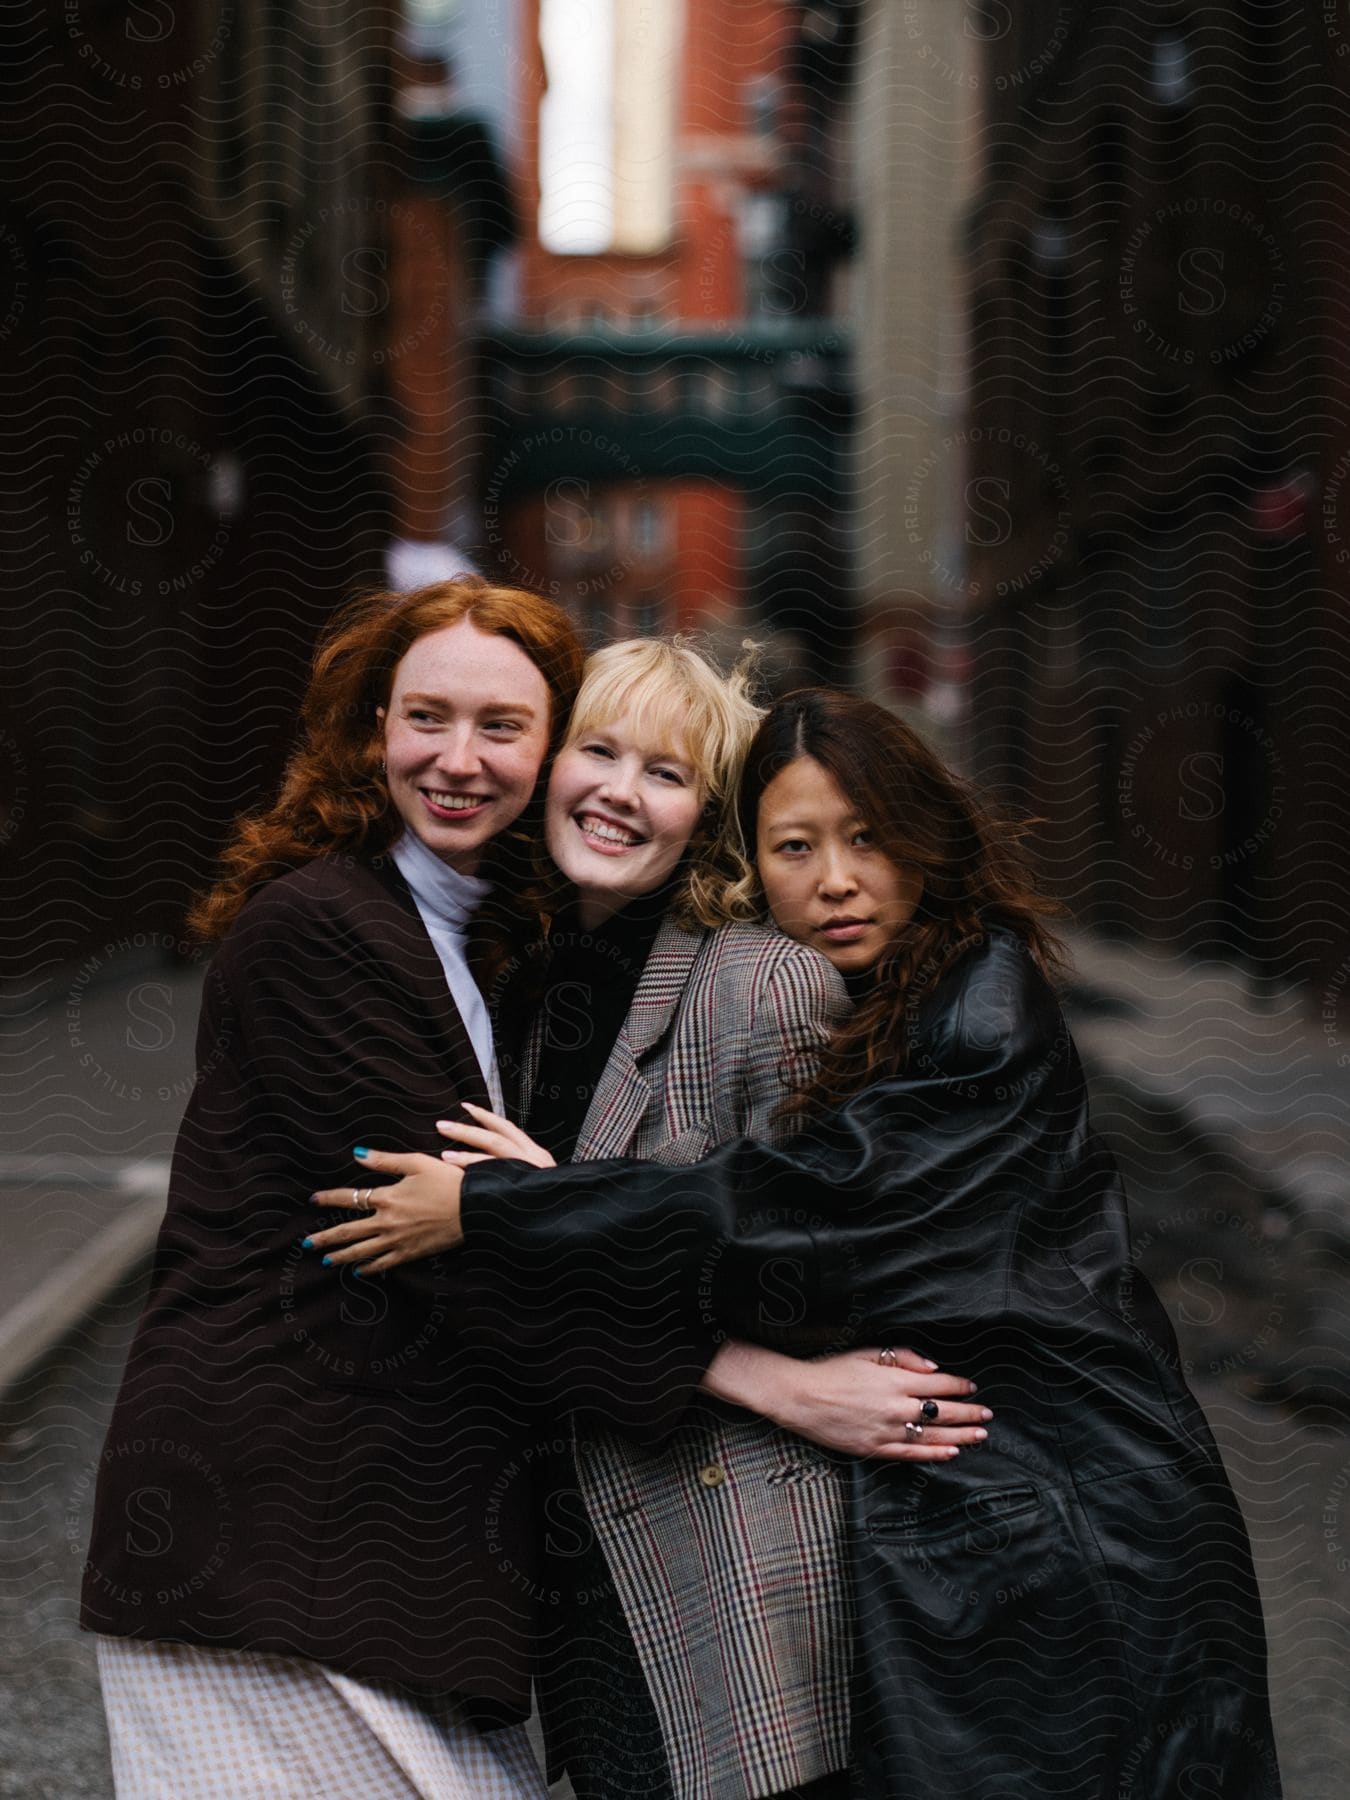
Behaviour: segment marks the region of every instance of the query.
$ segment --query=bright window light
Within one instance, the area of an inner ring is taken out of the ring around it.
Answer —
[[[540,112],[540,239],[546,249],[557,254],[597,254],[612,247],[614,219],[613,107],[614,0],[541,0],[540,35],[548,85]]]
[[[540,238],[545,248],[557,254],[654,254],[669,245],[674,225],[674,151],[683,0],[540,0],[540,38],[548,84],[540,113]]]

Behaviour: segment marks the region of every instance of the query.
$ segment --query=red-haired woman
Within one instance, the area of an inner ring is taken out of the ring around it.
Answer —
[[[495,882],[518,884],[545,762],[566,728],[583,656],[566,614],[541,597],[468,579],[363,601],[341,618],[319,650],[303,711],[303,735],[274,806],[239,825],[222,882],[198,909],[202,930],[223,940],[208,974],[198,1045],[198,1076],[178,1140],[152,1285],[103,1453],[81,1617],[99,1637],[99,1656],[119,1795],[238,1799],[295,1794],[540,1796],[544,1791],[525,1736],[531,1630],[529,1480],[496,1497],[488,1489],[520,1424],[505,1410],[496,1371],[465,1352],[456,1328],[455,1270],[434,1258],[378,1285],[324,1268],[301,1249],[316,1175],[338,1180],[356,1144],[424,1142],[448,1103],[497,1095],[491,1021],[467,962],[466,925]],[[482,1523],[492,1509],[517,1546],[510,1573],[487,1550]]]
[[[1245,1529],[1208,1427],[1181,1375],[1172,1327],[1131,1261],[1125,1201],[1113,1163],[1090,1130],[1081,1068],[1048,980],[1057,953],[1014,833],[907,728],[878,705],[815,690],[780,701],[759,729],[742,782],[741,819],[769,911],[786,935],[816,947],[843,973],[857,1003],[796,1105],[808,1133],[786,1150],[743,1140],[677,1172],[627,1160],[531,1170],[504,1160],[466,1171],[459,1215],[444,1218],[436,1244],[462,1243],[488,1332],[507,1306],[515,1322],[553,1317],[579,1363],[635,1291],[653,1307],[678,1274],[689,1311],[761,1348],[728,1346],[709,1374],[713,1390],[814,1435],[794,1365],[768,1350],[907,1343],[974,1378],[996,1421],[982,1449],[916,1466],[889,1459],[896,1432],[888,1406],[873,1431],[839,1437],[863,1459],[846,1461],[847,1585],[854,1607],[850,1793],[864,1800],[1165,1800],[1206,1789],[1231,1800],[1275,1800],[1280,1792],[1266,1690],[1264,1633]],[[658,1538],[683,1475],[664,1452],[634,1453],[602,1536],[630,1626],[650,1640],[656,1621],[674,1662],[690,1655],[686,1625],[720,1598],[664,1592],[660,1562],[637,1552]],[[532,1156],[515,1127],[479,1124],[446,1134],[500,1157]],[[755,1501],[721,1478],[683,1504],[742,1510]],[[681,1721],[669,1721],[672,1791],[682,1800],[702,1791],[678,1756]],[[904,1423],[918,1443],[936,1408],[924,1403]]]

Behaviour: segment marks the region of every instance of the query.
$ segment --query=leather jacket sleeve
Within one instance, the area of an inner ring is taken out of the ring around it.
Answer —
[[[539,1172],[506,1163],[473,1167],[464,1184],[465,1265],[498,1297],[560,1318],[580,1294],[610,1335],[640,1346],[651,1333],[685,1333],[690,1355],[706,1361],[719,1338],[732,1334],[806,1353],[891,1337],[936,1339],[1004,1308],[1022,1247],[1039,1251],[1074,1237],[1089,1146],[1081,1078],[1059,1007],[1018,939],[1000,931],[983,940],[925,994],[916,982],[907,1016],[904,1072],[854,1095],[820,1127],[782,1150],[742,1138],[693,1166],[675,1170],[620,1159]],[[1127,1252],[1122,1215],[1107,1229],[1112,1266]],[[1101,1182],[1093,1179],[1095,1232],[1102,1232]]]

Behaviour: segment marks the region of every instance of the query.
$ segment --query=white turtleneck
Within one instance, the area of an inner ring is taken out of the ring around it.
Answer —
[[[444,971],[447,985],[473,1046],[494,1112],[504,1113],[504,1102],[497,1065],[491,1021],[484,999],[468,967],[464,935],[466,923],[491,890],[489,883],[457,873],[439,858],[412,831],[405,831],[390,848],[392,859],[406,881]]]

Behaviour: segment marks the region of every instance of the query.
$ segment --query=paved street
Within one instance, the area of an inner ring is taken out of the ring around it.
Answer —
[[[98,1306],[52,1361],[18,1386],[0,1408],[0,1796],[36,1800],[110,1800],[112,1789],[91,1641],[76,1630],[78,1588],[91,1511],[94,1471],[129,1340],[141,1303],[143,1281],[136,1278]]]
[[[88,1528],[93,1471],[118,1373],[139,1303],[139,1283],[131,1283],[102,1305],[54,1363],[0,1411],[0,1468],[4,1497],[0,1518],[0,1798],[11,1800],[112,1800],[91,1643],[74,1629],[80,1563]],[[1350,1765],[1350,1714],[1344,1674],[1350,1663],[1350,1434],[1298,1426],[1283,1408],[1247,1400],[1228,1383],[1205,1381],[1196,1386],[1219,1436],[1255,1539],[1272,1647],[1272,1677],[1288,1800],[1345,1800],[1345,1768]]]
[[[76,966],[58,970],[0,998],[5,1050],[0,1059],[0,1216],[4,1223],[6,1254],[0,1261],[0,1389],[32,1355],[50,1348],[117,1274],[131,1268],[153,1241],[177,1126],[192,1082],[195,1028],[204,959],[160,934],[141,932],[95,949]]]
[[[1139,1258],[1158,1282],[1179,1328],[1193,1383],[1211,1416],[1253,1532],[1271,1636],[1273,1684],[1289,1800],[1343,1800],[1350,1757],[1350,1709],[1343,1672],[1350,1666],[1350,1435],[1337,1409],[1290,1402],[1290,1369],[1339,1366],[1350,1345],[1335,1323],[1344,1316],[1347,1267],[1325,1215],[1333,1202],[1323,1164],[1316,1215],[1301,1210],[1280,1165],[1235,1155],[1232,1136],[1203,1112],[1204,1060],[1137,996],[1129,1053],[1145,1073],[1135,1078],[1123,1061],[1117,1002],[1096,994],[1096,1015],[1076,1026],[1098,1064],[1099,1113],[1127,1160]],[[90,1643],[73,1626],[98,1451],[141,1296],[138,1275],[99,1300],[45,1363],[18,1382],[0,1408],[0,1800],[106,1800],[112,1792]],[[82,1011],[107,1055],[160,1057],[162,1078],[133,1084],[156,1095],[149,1105],[72,1093],[58,1013],[28,1022],[40,1080],[49,1082],[43,1108],[8,1123],[9,1183],[0,1185],[9,1241],[33,1281],[59,1274],[63,1259],[129,1204],[109,1175],[165,1155],[178,1104],[157,1098],[182,1079],[170,1070],[169,1045],[136,1051],[125,979],[82,998]],[[153,981],[181,1060],[190,1041],[196,974],[138,973],[130,991]],[[1171,1105],[1165,1071],[1148,1062],[1165,1054],[1188,1057],[1187,1107]],[[1339,1128],[1339,1096],[1324,1082],[1322,1108],[1328,1134]],[[20,1181],[20,1159],[46,1155],[56,1162]],[[1260,1105],[1253,1101],[1246,1128],[1259,1137]],[[21,1300],[24,1288],[11,1272],[7,1300]],[[1276,1014],[1286,1035],[1297,1032],[1294,1016]],[[1302,1054],[1290,1034],[1286,1058]]]

